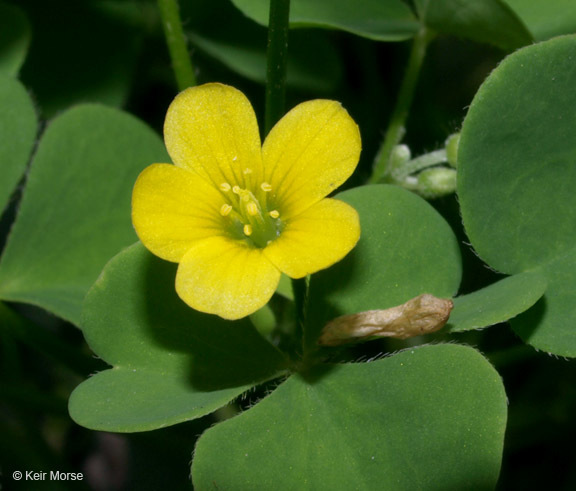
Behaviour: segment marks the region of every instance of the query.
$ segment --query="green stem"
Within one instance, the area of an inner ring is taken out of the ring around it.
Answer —
[[[194,72],[186,43],[186,38],[183,31],[179,12],[179,8],[177,0],[158,0],[158,5],[161,15],[163,28],[167,43],[177,84],[180,91],[196,84]]]
[[[270,0],[270,9],[268,34],[267,57],[266,101],[265,118],[265,133],[267,134],[281,117],[284,115],[285,105],[285,85],[287,69],[288,38],[289,22],[290,0]]]
[[[404,163],[400,168],[392,170],[390,174],[393,180],[401,182],[408,176],[429,167],[446,162],[446,149],[440,149],[420,156]]]
[[[403,79],[400,91],[384,140],[375,162],[373,172],[369,182],[374,183],[379,182],[388,175],[390,162],[393,149],[402,139],[405,133],[405,125],[412,102],[415,89],[421,68],[431,36],[430,32],[423,28],[416,36],[413,41],[407,68]]]
[[[306,307],[306,302],[307,292],[308,286],[306,277],[298,279],[292,279],[292,286],[294,297],[295,308],[296,308],[297,319],[302,326],[304,320]]]

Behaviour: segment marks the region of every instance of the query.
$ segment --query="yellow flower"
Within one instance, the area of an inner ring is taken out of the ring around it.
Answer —
[[[361,146],[358,127],[338,102],[323,100],[308,101],[295,107],[273,128],[262,146],[255,114],[247,98],[235,88],[219,84],[208,84],[185,90],[177,96],[168,109],[164,127],[165,144],[174,164],[152,164],[141,173],[134,187],[132,202],[132,220],[140,240],[154,254],[166,260],[179,263],[176,278],[176,292],[191,308],[235,320],[252,313],[266,304],[275,291],[282,272],[293,278],[300,278],[330,266],[344,257],[358,242],[360,231],[358,215],[354,209],[340,200],[324,198],[351,175],[357,164]]]

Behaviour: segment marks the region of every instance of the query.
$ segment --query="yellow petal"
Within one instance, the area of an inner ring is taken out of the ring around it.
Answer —
[[[283,117],[271,131],[264,143],[262,151],[265,170],[265,182],[269,183],[281,216],[288,217],[295,216],[327,195],[342,184],[353,172],[358,162],[361,146],[360,134],[357,125],[339,103],[326,100],[314,100],[298,105]]]
[[[137,234],[144,245],[154,254],[169,261],[178,262],[196,241],[215,235],[222,235],[225,229],[219,210],[224,201],[219,192],[203,178],[189,171],[178,168],[170,164],[155,164],[148,167],[140,174],[133,189],[132,202],[132,220]]]
[[[328,267],[342,259],[356,244],[360,235],[359,217],[355,209],[341,201],[333,199],[324,199],[300,215],[287,221],[280,237],[264,249],[266,256],[284,273],[293,278],[299,278]]]
[[[188,305],[197,310],[218,315],[226,319],[236,319],[244,317],[254,312],[266,304],[275,291],[280,277],[280,272],[263,254],[262,249],[252,248],[239,241],[220,237],[213,237],[197,243],[183,258],[178,268],[176,279],[176,292]]]
[[[208,178],[217,186],[226,183],[246,188],[246,179],[262,180],[261,144],[256,117],[249,101],[241,92],[230,86],[212,83],[186,89],[177,96],[169,107],[164,124],[164,136],[167,149],[175,165],[185,169],[191,169]]]

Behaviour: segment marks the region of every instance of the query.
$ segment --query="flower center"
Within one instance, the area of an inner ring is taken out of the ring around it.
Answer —
[[[279,236],[283,228],[283,224],[281,220],[279,211],[273,206],[271,196],[272,187],[269,183],[263,182],[258,186],[251,183],[249,179],[246,179],[246,188],[244,189],[237,185],[232,186],[229,182],[222,182],[219,187],[225,199],[220,209],[220,213],[229,223],[231,232],[234,237],[244,240],[259,248],[264,248]],[[245,169],[243,174],[247,177],[251,173],[251,169]]]

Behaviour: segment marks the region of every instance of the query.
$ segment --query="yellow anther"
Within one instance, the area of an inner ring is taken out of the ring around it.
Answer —
[[[254,216],[258,215],[259,212],[258,207],[255,202],[252,201],[247,204],[246,209],[249,215]]]
[[[228,204],[224,204],[221,206],[220,213],[221,215],[225,217],[229,215],[232,210],[232,206]]]
[[[246,175],[251,174],[253,172],[252,169],[248,168],[245,168],[243,172]]]
[[[277,210],[273,210],[269,212],[269,216],[272,218],[277,219],[279,216],[279,212]]]
[[[268,183],[267,182],[263,182],[260,187],[265,192],[270,192],[272,190],[272,186]]]
[[[248,224],[245,224],[243,228],[243,231],[246,236],[250,236],[252,233],[252,226]]]
[[[232,190],[235,194],[239,194],[241,190],[242,189],[238,186],[236,184],[233,188],[232,186]]]
[[[226,192],[230,191],[231,187],[230,183],[224,182],[219,185],[221,186],[219,186],[222,191]]]

